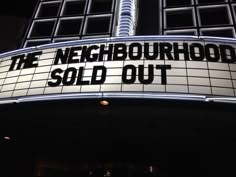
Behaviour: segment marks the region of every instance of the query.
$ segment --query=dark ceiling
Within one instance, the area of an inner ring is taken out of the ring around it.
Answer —
[[[18,16],[30,18],[32,15],[38,1],[39,0],[21,0],[17,1],[17,0],[15,1],[3,1],[5,2],[1,4],[0,9],[0,15],[3,15]]]
[[[99,100],[79,100],[42,102],[0,106],[1,117],[0,122],[0,132],[1,136],[9,136],[12,138],[9,142],[8,147],[12,146],[16,149],[15,153],[19,153],[24,152],[24,158],[35,157],[45,157],[49,159],[76,159],[82,161],[143,161],[147,163],[157,162],[160,166],[161,170],[168,171],[169,176],[213,176],[219,174],[226,175],[235,174],[236,130],[235,105],[231,104],[220,104],[193,102],[175,101],[147,100],[123,100],[111,100],[111,105],[107,107],[99,106]]]
[[[25,34],[31,19],[33,15],[33,13],[37,4],[37,0],[18,0],[14,1],[4,1],[4,3],[1,3],[0,10],[0,21],[2,25],[1,24],[0,33],[0,53],[2,53],[20,48]]]

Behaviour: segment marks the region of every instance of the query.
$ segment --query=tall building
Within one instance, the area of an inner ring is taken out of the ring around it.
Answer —
[[[129,1],[113,0],[115,1],[105,0],[102,1],[98,0],[91,1],[85,0],[68,0],[62,1],[40,1],[31,24],[24,43],[24,47],[63,41],[102,37],[120,36],[119,32],[121,16],[125,16],[128,14],[131,18],[130,20],[125,22],[126,27],[128,25],[132,26],[132,32],[125,35],[178,35],[213,36],[235,38],[235,1],[215,0],[210,1],[192,0],[185,0],[181,1],[165,0],[160,1],[152,0],[147,2],[141,0]],[[123,14],[120,12],[124,10]]]
[[[118,10],[116,10],[118,7],[116,0],[112,1],[108,0],[100,1],[89,1],[85,0],[79,1],[62,1],[40,1],[36,11],[27,36],[24,45],[26,47],[34,45],[45,44],[54,42],[76,40],[81,39],[85,39],[91,37],[110,37],[115,35],[115,22]]]
[[[68,176],[91,177],[120,177],[198,176],[235,175],[235,134],[236,72],[235,30],[236,26],[236,1],[230,0],[40,0],[31,4],[17,1],[18,11],[0,7],[2,23],[7,24],[1,28],[0,57],[0,159],[1,165],[0,176]]]

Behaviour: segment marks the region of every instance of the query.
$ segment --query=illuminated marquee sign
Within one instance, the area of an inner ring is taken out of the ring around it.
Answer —
[[[35,96],[47,97],[55,95],[59,98],[63,95],[72,94],[95,93],[120,93],[143,95],[147,94],[158,95],[165,94],[186,95],[192,95],[210,97],[226,97],[234,98],[236,89],[236,57],[235,44],[232,42],[207,40],[187,39],[183,40],[179,39],[141,38],[130,38],[122,39],[116,38],[98,42],[91,40],[45,46],[29,49],[27,52],[23,50],[15,53],[3,54],[0,63],[0,100],[25,98]]]

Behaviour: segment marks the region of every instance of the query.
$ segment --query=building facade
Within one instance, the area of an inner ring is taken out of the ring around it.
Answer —
[[[40,1],[37,6],[33,20],[30,26],[24,42],[23,43],[23,47],[27,47],[31,46],[56,42],[82,39],[104,37],[120,36],[120,23],[126,15],[131,18],[125,22],[124,26],[130,26],[133,30],[125,35],[182,35],[205,36],[227,37],[231,38],[235,38],[235,2],[226,0],[218,1],[220,0],[213,1],[189,0],[176,2],[169,0],[156,1],[152,0],[147,2],[141,0],[129,1],[113,0],[115,1],[105,0],[101,1],[97,0],[67,0],[63,1]]]
[[[0,54],[0,135],[0,157],[4,168],[0,172],[0,176],[37,176],[128,177],[191,176],[235,175],[234,165],[235,134],[236,72],[236,1],[232,0],[39,0],[22,41],[20,49]]]

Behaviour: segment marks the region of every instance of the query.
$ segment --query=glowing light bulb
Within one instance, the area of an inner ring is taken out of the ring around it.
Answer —
[[[9,136],[5,136],[4,139],[6,140],[10,140],[11,138]]]
[[[101,100],[100,103],[102,106],[108,106],[110,104],[109,101],[103,100]]]

